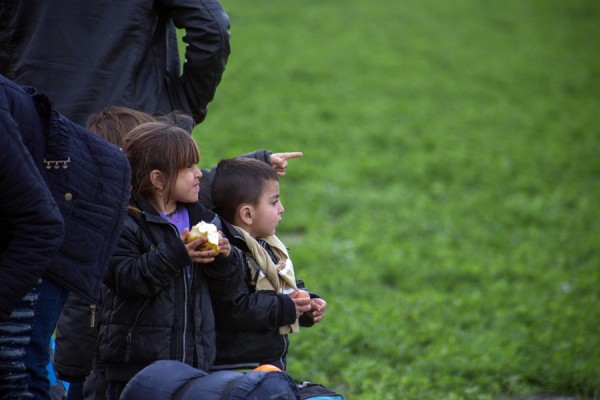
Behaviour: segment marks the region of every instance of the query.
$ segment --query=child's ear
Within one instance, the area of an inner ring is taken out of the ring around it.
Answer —
[[[153,186],[160,191],[162,191],[165,189],[164,186],[164,181],[162,173],[158,170],[152,170],[150,173],[150,181]]]
[[[253,220],[254,210],[253,206],[249,204],[242,204],[238,209],[238,217],[244,224],[248,226],[252,225]]]

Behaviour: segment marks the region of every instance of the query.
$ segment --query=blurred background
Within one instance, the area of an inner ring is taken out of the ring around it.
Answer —
[[[206,120],[193,131],[202,153],[201,167],[211,167],[221,159],[264,148],[274,151],[303,151],[305,157],[293,160],[280,184],[285,213],[278,233],[288,246],[299,278],[328,301],[330,307],[323,323],[292,336],[288,370],[296,380],[309,380],[330,386],[351,399],[477,399],[565,397],[586,399],[600,398],[600,214],[597,208],[600,200],[600,46],[600,2],[593,0],[526,0],[318,1],[310,2],[221,0],[231,20],[232,54]]]

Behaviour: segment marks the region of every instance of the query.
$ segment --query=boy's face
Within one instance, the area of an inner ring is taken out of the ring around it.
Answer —
[[[279,198],[279,183],[275,180],[270,180],[265,183],[261,197],[258,205],[254,206],[254,211],[251,225],[249,232],[255,238],[274,235],[284,210],[283,206]]]

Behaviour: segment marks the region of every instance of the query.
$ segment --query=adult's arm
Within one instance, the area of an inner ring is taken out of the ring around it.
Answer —
[[[208,103],[212,100],[225,69],[230,52],[230,46],[229,19],[218,0],[163,0],[162,3],[169,12],[175,26],[179,29],[185,29],[183,40],[186,45],[184,66],[180,81],[190,106],[193,111],[194,123],[200,123],[205,117]]]
[[[16,123],[8,111],[0,108],[0,157],[3,161],[0,165],[1,206],[0,211],[0,236],[3,243],[0,243],[0,321],[6,321],[14,307],[18,304],[52,262],[64,238],[63,219],[54,200],[23,142]]]

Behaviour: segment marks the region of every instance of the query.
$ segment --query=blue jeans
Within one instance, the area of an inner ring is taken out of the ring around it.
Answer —
[[[69,291],[46,279],[42,279],[39,289],[39,296],[33,324],[30,344],[26,347],[25,362],[28,374],[27,382],[29,391],[33,394],[36,400],[50,400],[49,392],[50,384],[48,377],[47,365],[50,361],[50,340],[56,326],[57,322],[69,293]]]
[[[39,297],[39,288],[41,284],[40,279],[32,289],[13,310],[8,321],[0,324],[0,399],[7,399],[23,400],[34,398],[27,386],[27,375],[25,361],[25,350],[30,341],[32,333],[32,328]]]

